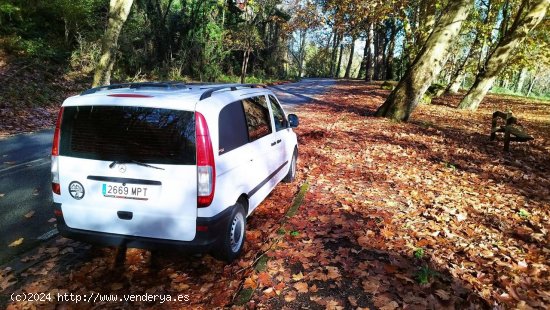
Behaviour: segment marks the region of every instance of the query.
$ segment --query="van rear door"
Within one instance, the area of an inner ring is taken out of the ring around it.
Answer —
[[[197,182],[195,132],[195,112],[159,108],[126,106],[68,106],[64,108],[60,140],[60,152],[58,160],[61,195],[53,199],[60,203],[66,224],[71,228],[126,235],[185,241],[193,240],[196,232],[197,202]]]

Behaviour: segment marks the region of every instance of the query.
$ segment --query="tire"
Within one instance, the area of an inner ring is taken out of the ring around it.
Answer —
[[[223,231],[223,235],[220,240],[218,248],[212,253],[215,258],[230,263],[241,254],[245,242],[246,222],[246,216],[244,208],[241,203],[237,202],[233,209],[232,213],[226,227]]]
[[[282,181],[286,183],[290,183],[294,181],[296,176],[297,156],[297,150],[295,149],[292,157],[288,173],[287,174]]]

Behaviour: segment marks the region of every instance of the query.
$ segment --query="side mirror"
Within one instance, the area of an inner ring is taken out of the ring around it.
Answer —
[[[288,120],[290,125],[290,127],[294,128],[298,127],[299,123],[299,120],[297,115],[293,114],[289,114],[288,116]]]

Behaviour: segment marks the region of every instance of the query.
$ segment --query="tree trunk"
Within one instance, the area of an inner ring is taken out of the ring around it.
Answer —
[[[460,72],[449,85],[445,91],[445,93],[456,94],[457,94],[463,81],[464,81],[465,76],[465,72],[464,71],[460,71]]]
[[[93,84],[94,87],[104,85],[109,85],[110,83],[111,72],[115,61],[118,41],[121,30],[127,18],[134,0],[111,0],[110,2],[109,17],[108,24],[104,35],[102,41],[101,56],[94,75]]]
[[[487,38],[489,35],[482,28],[485,26],[478,27],[478,32],[476,35],[480,41],[480,46],[477,64],[477,70],[478,72],[482,70],[483,64],[489,49],[487,42]],[[482,21],[482,25],[485,25],[489,23],[491,16],[491,10],[492,4],[491,0],[487,0],[486,2],[482,2],[486,7],[486,15]]]
[[[375,33],[375,38],[374,55],[375,59],[374,76],[375,80],[383,80],[385,73],[384,65],[385,43],[386,45],[385,38],[385,28],[379,25]]]
[[[463,21],[466,20],[470,10],[473,6],[473,1],[469,0],[458,0],[454,1],[450,1],[423,47],[403,77],[384,103],[376,112],[376,116],[382,116],[394,119],[400,121],[407,121],[423,95],[441,70],[448,57],[448,50],[451,44],[457,37],[460,31]]]
[[[355,45],[356,37],[352,37],[352,41],[350,51],[350,55],[346,69],[345,73],[344,78],[348,79],[350,76],[351,69],[353,61],[353,58],[355,50]]]
[[[536,0],[532,2],[528,0],[523,0],[520,8],[512,26],[510,28],[508,32],[504,35],[494,51],[490,54],[485,63],[484,67],[477,75],[474,83],[459,105],[460,109],[476,110],[480,103],[492,86],[497,76],[507,64],[508,59],[512,54],[516,47],[520,45],[528,34],[531,31],[539,24],[546,14],[550,5],[550,0]]]
[[[298,78],[302,78],[303,69],[303,65],[305,60],[306,42],[307,29],[303,29],[300,33],[300,48],[298,58],[299,56],[298,71]]]
[[[336,29],[334,29],[333,43],[332,47],[331,60],[330,75],[331,77],[335,77],[336,67],[337,54],[339,41],[339,37],[338,33]]]
[[[363,57],[362,60],[357,78],[361,79],[365,73],[366,69],[367,56],[368,52],[368,44],[365,44]]]
[[[529,97],[532,91],[532,89],[537,79],[538,79],[537,74],[539,72],[535,73],[535,75],[533,75],[533,79],[531,81],[529,85],[528,90],[526,94],[527,97]]]
[[[519,73],[518,81],[516,85],[515,92],[518,93],[522,93],[522,91],[525,80],[527,74],[527,70],[524,66]]]
[[[366,73],[365,81],[369,82],[372,81],[374,72],[373,69],[373,54],[374,46],[373,41],[374,35],[373,24],[369,22],[367,33],[367,37],[366,44],[368,47],[368,52],[366,58],[366,63],[365,67]]]
[[[385,80],[395,80],[393,64],[394,56],[395,42],[397,33],[396,28],[395,22],[392,18],[390,21],[390,36],[387,55],[386,58],[386,73]]]
[[[336,71],[336,76],[334,77],[338,78],[340,77],[340,73],[342,60],[344,45],[342,44],[340,44],[340,48],[338,61]],[[340,36],[340,41],[342,40]]]
[[[247,48],[243,53],[243,59],[241,71],[241,76],[240,80],[241,84],[244,84],[246,79],[247,70],[250,53],[250,48]]]
[[[423,45],[429,36],[435,24],[436,14],[436,1],[421,1],[420,15],[420,19],[419,23],[420,25],[418,33],[418,38],[415,44]]]

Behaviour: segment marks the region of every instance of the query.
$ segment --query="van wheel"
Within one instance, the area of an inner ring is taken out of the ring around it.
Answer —
[[[288,183],[290,183],[294,181],[296,176],[297,158],[297,150],[295,149],[293,154],[289,169],[289,170],[286,176],[284,177],[283,182]]]
[[[234,259],[240,255],[242,251],[245,239],[246,223],[246,217],[244,209],[241,203],[237,202],[233,209],[230,219],[221,239],[219,248],[212,254],[216,258],[231,263]]]

